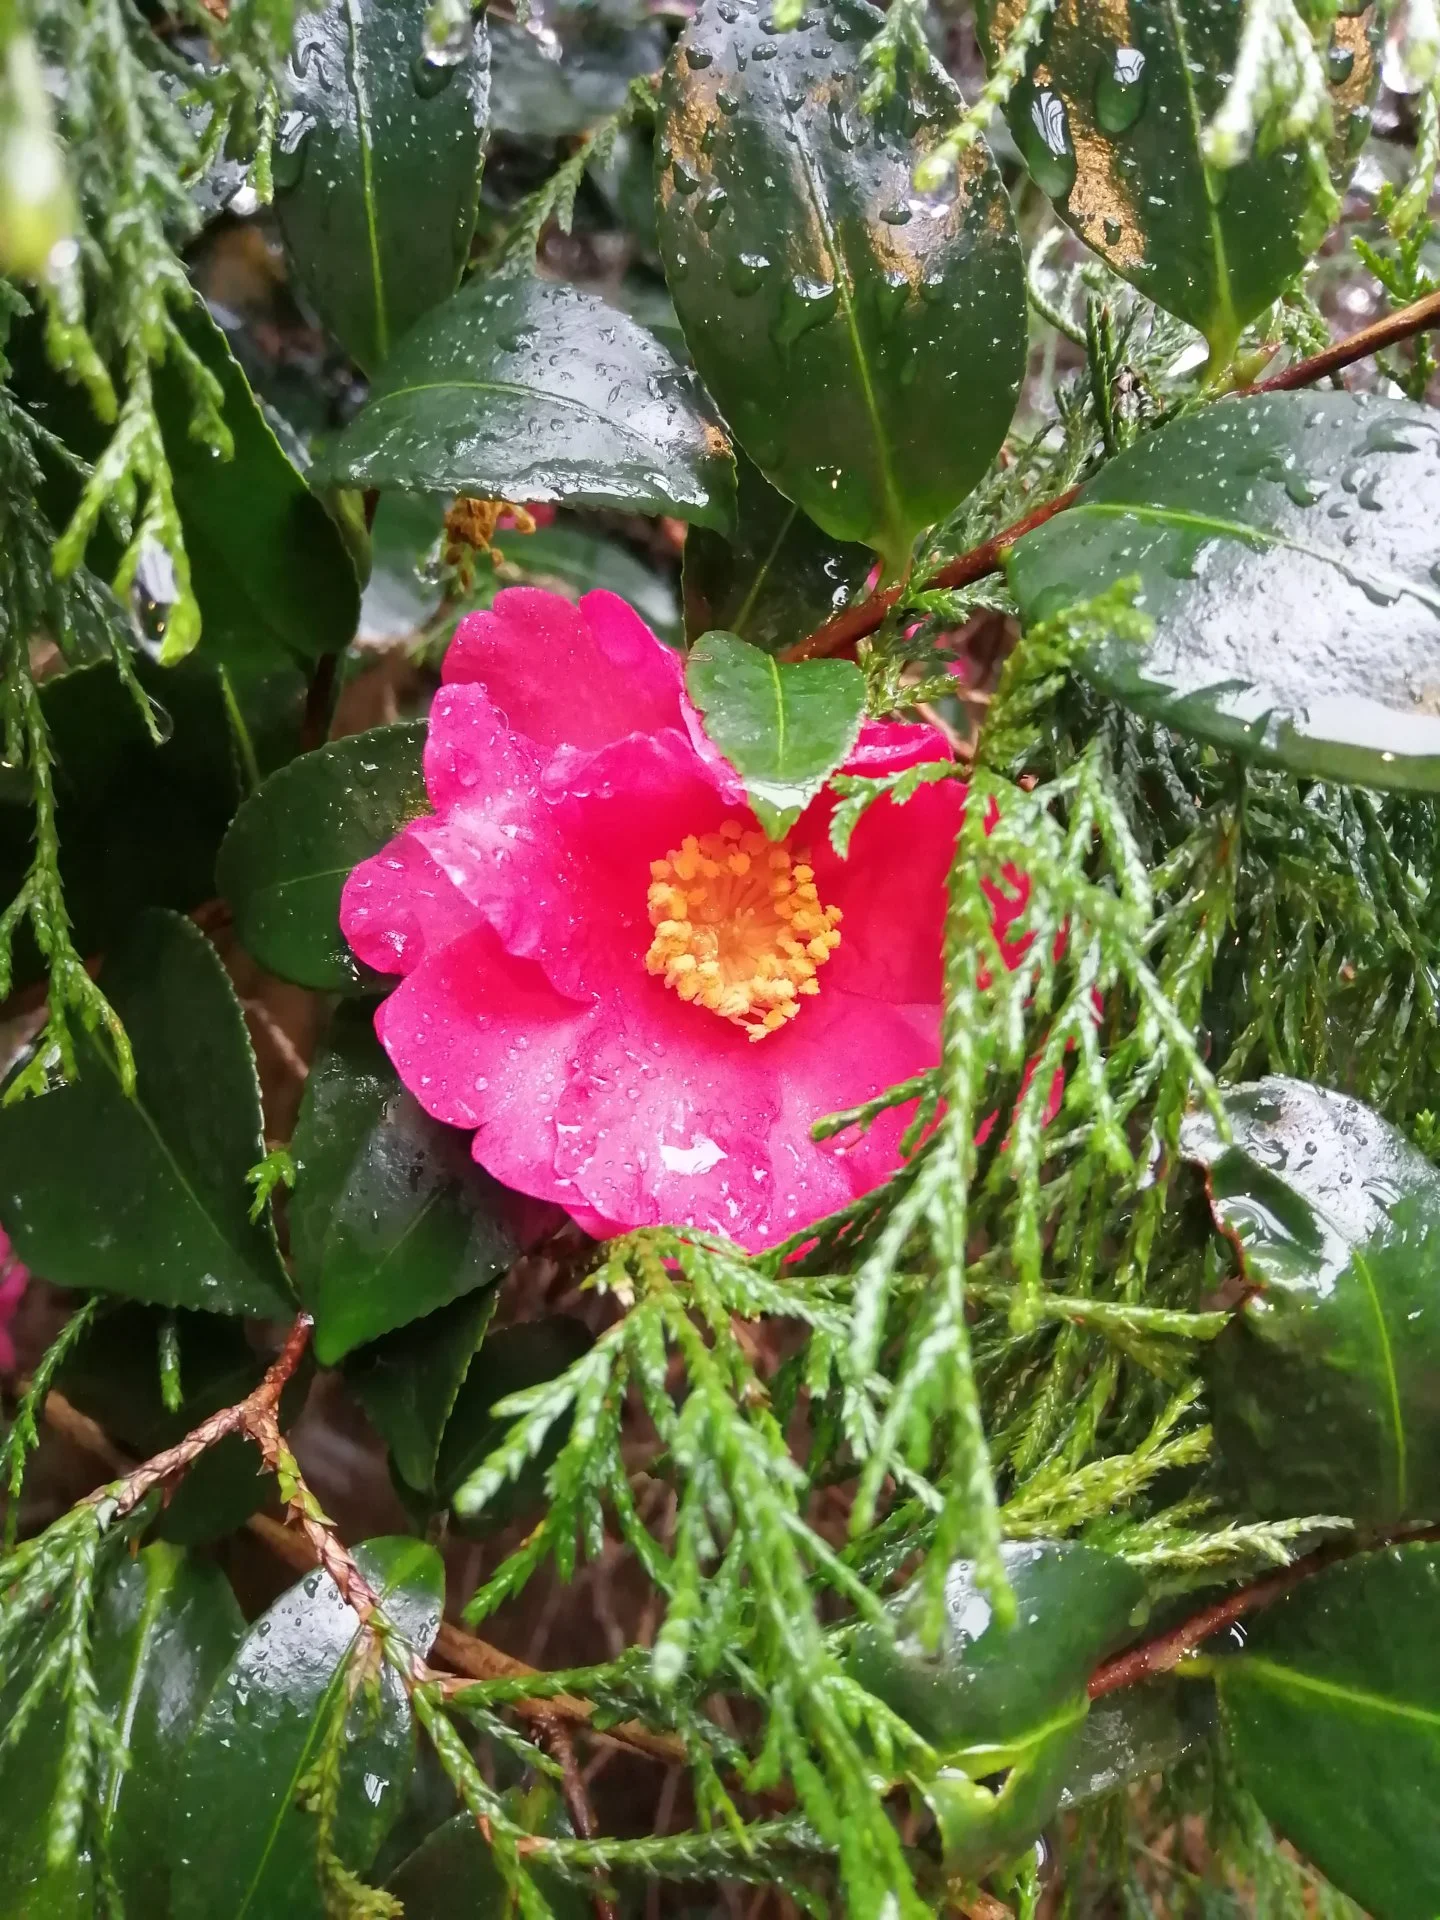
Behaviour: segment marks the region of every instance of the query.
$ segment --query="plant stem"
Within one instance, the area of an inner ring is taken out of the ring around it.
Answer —
[[[1416,334],[1440,326],[1440,295],[1437,291],[1253,385],[1235,390],[1241,394],[1292,390],[1310,385],[1352,364]],[[1001,569],[1006,551],[1024,536],[1073,504],[1081,490],[1078,485],[1041,505],[998,534],[945,565],[923,583],[920,591],[948,590],[968,585]],[[784,660],[799,661],[840,655],[878,628],[901,594],[900,585],[874,595],[844,612],[781,654]]]

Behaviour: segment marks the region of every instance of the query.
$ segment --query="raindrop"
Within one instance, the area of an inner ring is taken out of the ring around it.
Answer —
[[[1096,117],[1103,130],[1113,135],[1122,134],[1135,124],[1144,106],[1146,88],[1145,77],[1146,59],[1143,52],[1133,47],[1120,47],[1115,50],[1110,66],[1102,69],[1096,86],[1095,103]]]
[[[694,214],[696,224],[703,232],[711,232],[728,204],[728,196],[724,189],[718,186],[711,186],[695,205]]]
[[[302,175],[310,136],[316,124],[313,117],[298,109],[290,109],[282,116],[277,128],[273,151],[272,169],[274,184],[278,190],[285,191],[296,187]]]
[[[696,46],[688,49],[686,55],[687,63],[690,69],[697,71],[703,70],[712,64],[714,56],[712,51],[706,48]]]
[[[424,99],[434,98],[450,83],[456,69],[456,62],[438,60],[433,54],[425,53],[415,57],[411,65],[411,78],[417,92]]]
[[[1111,246],[1118,245],[1123,236],[1123,226],[1120,221],[1110,216],[1106,216],[1103,222],[1103,230],[1106,243]]]
[[[798,275],[787,283],[783,293],[780,315],[774,330],[774,337],[780,346],[790,346],[812,328],[829,317],[836,307],[839,293],[838,283],[817,281]]]
[[[671,171],[676,191],[683,195],[694,194],[701,184],[701,177],[688,162],[680,158],[673,160]]]
[[[1328,79],[1332,85],[1342,85],[1350,76],[1354,68],[1355,56],[1353,49],[1337,42],[1332,44],[1328,51],[1326,65]]]
[[[157,651],[165,635],[172,610],[180,595],[173,559],[167,549],[153,538],[146,538],[140,549],[129,593],[130,608],[139,637],[149,651]]]
[[[882,326],[887,328],[894,325],[906,303],[910,292],[910,283],[905,274],[897,269],[891,269],[875,284],[874,293],[875,306]]]
[[[735,5],[731,4],[731,0],[720,0],[717,11],[722,21],[728,24],[733,24],[739,19],[739,10]]]
[[[1045,88],[1035,92],[1020,130],[1020,142],[1029,170],[1037,185],[1052,199],[1065,198],[1069,193],[1076,178],[1076,156],[1069,132],[1068,117],[1063,101],[1051,89]]]
[[[742,252],[728,261],[726,273],[727,283],[736,295],[743,298],[755,293],[761,285],[764,276],[771,266],[770,258],[762,253],[754,252]]]
[[[739,104],[736,96],[726,91],[719,91],[716,95],[716,103],[721,112],[727,115],[734,114]]]
[[[898,226],[907,224],[913,215],[909,205],[902,201],[897,201],[881,209],[880,214],[881,220],[889,224]]]

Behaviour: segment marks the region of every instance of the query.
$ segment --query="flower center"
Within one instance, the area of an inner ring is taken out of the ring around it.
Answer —
[[[716,833],[686,837],[681,846],[652,863],[647,909],[656,934],[646,956],[646,967],[685,1000],[698,1003],[760,1040],[781,1028],[800,1011],[800,997],[819,993],[817,973],[840,942],[840,909],[821,905],[810,864],[737,820],[727,820]]]

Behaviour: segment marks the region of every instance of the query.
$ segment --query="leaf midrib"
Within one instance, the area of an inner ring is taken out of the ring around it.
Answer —
[[[1374,1319],[1390,1420],[1394,1438],[1396,1506],[1398,1512],[1405,1512],[1408,1495],[1408,1471],[1407,1448],[1401,1399],[1392,1343],[1368,1260],[1363,1250],[1357,1246],[1352,1253],[1352,1265],[1362,1285]]]
[[[421,382],[389,390],[374,397],[365,410],[370,416],[391,402],[426,393],[479,392],[509,395],[531,403],[539,401],[599,424],[609,431],[643,448],[652,470],[662,466],[666,457],[657,447],[655,442],[628,424],[582,401],[538,387],[530,387],[518,382],[490,379],[457,379]]]
[[[373,154],[370,120],[370,104],[362,73],[361,24],[356,0],[345,0],[350,58],[350,77],[356,115],[356,134],[360,157],[362,202],[365,214],[375,319],[376,345],[381,362],[389,352],[389,331],[375,198]]]
[[[1175,43],[1178,69],[1206,203],[1208,225],[1215,263],[1219,314],[1232,338],[1237,334],[1234,305],[1225,239],[1218,208],[1210,192],[1211,169],[1205,159],[1203,146],[1204,120],[1194,89],[1189,63],[1186,30],[1175,0],[1165,0],[1165,11]]]
[[[1256,1676],[1277,1688],[1314,1695],[1372,1714],[1409,1721],[1434,1729],[1440,1736],[1440,1711],[1425,1708],[1304,1672],[1247,1652],[1232,1656],[1237,1672]]]

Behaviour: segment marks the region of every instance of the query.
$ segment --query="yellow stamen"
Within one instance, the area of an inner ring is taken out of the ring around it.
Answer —
[[[802,999],[819,993],[817,973],[840,943],[840,909],[820,904],[813,868],[804,853],[795,855],[737,820],[727,820],[716,833],[687,837],[679,848],[650,863],[649,916],[655,935],[646,957],[646,968],[686,1000],[714,1012],[758,1041],[781,1029],[799,1013]]]

